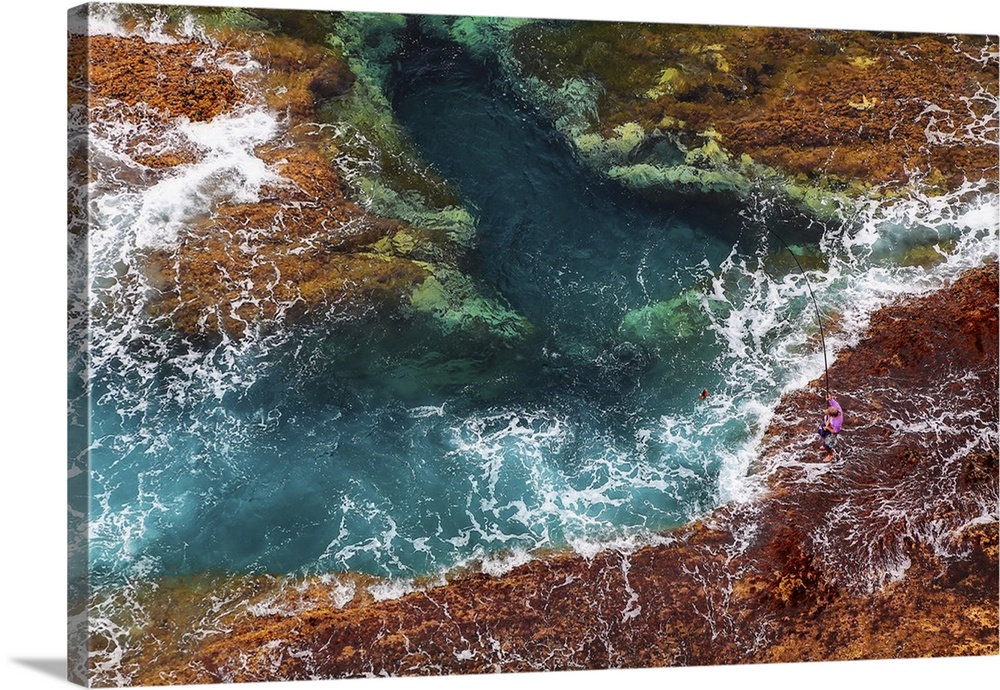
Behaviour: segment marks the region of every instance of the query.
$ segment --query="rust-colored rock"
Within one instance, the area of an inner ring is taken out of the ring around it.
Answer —
[[[344,196],[343,186],[326,158],[313,147],[300,145],[293,147],[277,146],[260,150],[261,158],[275,165],[280,175],[291,183],[261,188],[262,201],[252,204],[225,204],[183,236],[177,250],[160,250],[150,255],[150,276],[163,293],[149,306],[152,315],[165,319],[169,327],[184,333],[210,336],[222,332],[241,337],[247,329],[297,321],[307,315],[338,306],[342,312],[360,314],[375,304],[394,305],[428,275],[426,270],[409,260],[375,254],[365,248],[403,224],[368,216]]]
[[[170,44],[149,43],[138,37],[90,36],[72,34],[69,39],[68,82],[71,102],[86,102],[91,111],[91,119],[101,127],[110,127],[120,122],[138,125],[129,131],[122,128],[117,135],[121,150],[139,164],[152,168],[167,168],[197,160],[197,152],[188,147],[163,150],[163,136],[175,118],[184,117],[192,121],[206,121],[233,108],[244,96],[233,80],[232,74],[216,66],[210,46],[191,42]]]
[[[234,82],[231,74],[215,66],[200,64],[200,59],[209,51],[209,47],[199,43],[181,43],[171,44],[149,43],[138,37],[91,36],[90,40],[89,69],[89,84],[93,99],[119,101],[131,105],[143,103],[172,117],[184,116],[195,121],[209,120],[230,108],[241,99],[241,94]],[[88,40],[81,37],[73,37],[74,41]]]
[[[634,121],[650,132],[656,129],[674,132],[699,146],[698,133],[713,129],[720,144],[737,157],[743,154],[791,174],[838,185],[853,181],[895,188],[907,182],[915,172],[931,186],[954,187],[964,179],[986,179],[996,186],[997,150],[995,138],[963,136],[977,122],[994,116],[998,85],[995,37],[901,34],[752,27],[724,27],[593,22],[533,23],[515,33],[515,52],[529,76],[537,76],[557,88],[567,76],[597,81],[602,89],[595,128],[607,137],[621,124]]]
[[[154,319],[181,333],[213,340],[224,334],[238,338],[258,329],[266,330],[313,315],[391,310],[400,305],[427,275],[427,270],[408,258],[373,251],[371,244],[404,228],[403,222],[371,217],[346,197],[346,186],[332,163],[337,144],[329,133],[314,123],[316,99],[335,97],[350,89],[354,77],[344,62],[328,50],[287,37],[219,31],[220,48],[191,42],[156,44],[134,37],[70,37],[70,88],[74,93],[89,90],[89,104],[96,126],[112,126],[117,120],[138,124],[119,137],[118,144],[138,165],[167,172],[174,166],[198,162],[205,153],[192,146],[165,143],[179,116],[198,121],[228,114],[239,105],[265,107],[288,116],[283,135],[255,151],[284,181],[262,187],[259,204],[220,203],[179,235],[176,246],[145,252],[148,312]],[[225,60],[248,67],[236,76],[217,65]],[[411,235],[441,240],[411,227]],[[265,68],[257,69],[247,62],[247,55]]]

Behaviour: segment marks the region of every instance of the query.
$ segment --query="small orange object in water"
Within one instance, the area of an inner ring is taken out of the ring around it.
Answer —
[[[700,396],[700,400],[705,400],[708,396],[708,391],[707,389],[703,389]]]

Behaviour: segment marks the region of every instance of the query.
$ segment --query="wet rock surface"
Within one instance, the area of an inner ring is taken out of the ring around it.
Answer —
[[[170,117],[184,116],[196,121],[208,120],[228,110],[242,98],[231,74],[215,65],[200,65],[207,46],[194,42],[166,44],[148,42],[136,37],[93,36],[89,40],[89,86],[91,97],[97,101],[116,100],[131,105],[142,103]],[[74,41],[83,42],[83,38],[75,36]]]
[[[89,106],[104,126],[121,128],[120,149],[138,166],[133,173],[135,180],[161,180],[178,166],[200,163],[206,151],[170,132],[180,118],[200,123],[260,105],[287,116],[283,135],[256,147],[253,154],[274,171],[276,180],[262,186],[255,201],[222,201],[181,233],[174,246],[145,250],[148,313],[155,322],[186,335],[213,340],[223,336],[236,337],[327,314],[390,314],[410,307],[410,295],[431,273],[425,259],[433,257],[451,268],[462,250],[441,232],[413,227],[403,221],[371,215],[353,201],[335,161],[339,148],[333,135],[317,121],[316,106],[350,91],[354,78],[346,64],[331,51],[290,37],[221,32],[221,46],[195,42],[149,43],[138,37],[94,36],[86,46],[80,36],[72,39],[70,53],[79,55],[69,83],[89,92]],[[409,251],[396,251],[388,242],[403,234],[412,242]],[[90,68],[85,71],[83,55],[88,55]]]
[[[639,135],[628,143],[628,165],[647,163],[668,168],[686,157],[687,177],[669,177],[675,185],[693,182],[699,168],[735,170],[754,162],[778,169],[801,184],[836,190],[873,186],[894,191],[918,177],[928,188],[951,188],[965,180],[996,180],[996,144],[987,136],[968,136],[968,132],[995,115],[998,90],[996,37],[927,35],[749,27],[721,27],[584,22],[535,22],[512,33],[513,52],[520,66],[520,79],[537,79],[561,100],[587,92],[597,93],[587,129],[620,147],[633,129]]]
[[[727,505],[691,525],[665,535],[665,543],[627,554],[609,549],[590,558],[559,553],[541,557],[497,577],[478,572],[452,575],[450,581],[382,602],[355,593],[348,603],[333,604],[343,584],[312,580],[293,588],[295,600],[273,606],[282,597],[266,586],[246,590],[248,602],[265,599],[271,612],[227,622],[228,634],[211,636],[189,648],[190,664],[183,669],[151,661],[137,679],[144,683],[272,680],[374,674],[426,674],[984,654],[997,654],[997,441],[998,265],[992,263],[967,273],[947,289],[876,312],[863,339],[831,367],[830,378],[847,413],[842,439],[833,462],[822,462],[814,427],[823,406],[822,382],[784,397],[762,446],[760,464],[767,472],[767,490],[751,502]],[[962,423],[920,427],[921,403],[928,389],[949,391],[936,399],[938,420],[954,415]]]

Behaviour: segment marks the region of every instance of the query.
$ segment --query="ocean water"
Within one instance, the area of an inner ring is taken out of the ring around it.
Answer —
[[[282,135],[280,115],[252,106],[205,124],[178,123],[171,136],[194,143],[204,154],[197,163],[151,172],[120,153],[125,121],[111,108],[91,125],[90,301],[105,317],[94,321],[90,337],[89,562],[96,591],[147,578],[209,572],[290,574],[360,572],[399,582],[471,565],[494,573],[549,549],[635,548],[727,501],[744,500],[759,490],[760,478],[747,475],[756,445],[782,392],[822,376],[824,356],[808,287],[813,288],[827,331],[826,356],[855,340],[874,309],[898,296],[930,291],[996,252],[997,199],[974,182],[947,196],[910,198],[846,209],[837,222],[809,222],[763,192],[744,200],[690,196],[654,207],[589,172],[545,122],[502,88],[495,75],[447,47],[430,44],[400,65],[393,79],[393,106],[425,160],[457,188],[477,222],[476,248],[467,267],[483,294],[495,295],[532,322],[534,334],[518,344],[465,343],[425,325],[385,320],[357,322],[333,315],[320,323],[208,347],[150,327],[143,316],[141,249],[171,248],[179,231],[223,200],[255,201],[258,189],[276,174],[253,157],[253,147]],[[909,249],[941,247],[942,260],[931,268],[905,265]],[[807,275],[798,271],[772,233],[777,233],[806,258]]]

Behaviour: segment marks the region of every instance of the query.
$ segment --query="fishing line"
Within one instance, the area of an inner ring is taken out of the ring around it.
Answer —
[[[800,273],[805,281],[809,295],[813,303],[817,320],[823,353],[825,377],[825,385],[828,400],[830,397],[829,377],[827,356],[825,342],[825,334],[820,311],[809,280],[796,255],[784,239],[776,232],[765,225],[765,229],[776,238],[778,239],[792,257]]]

